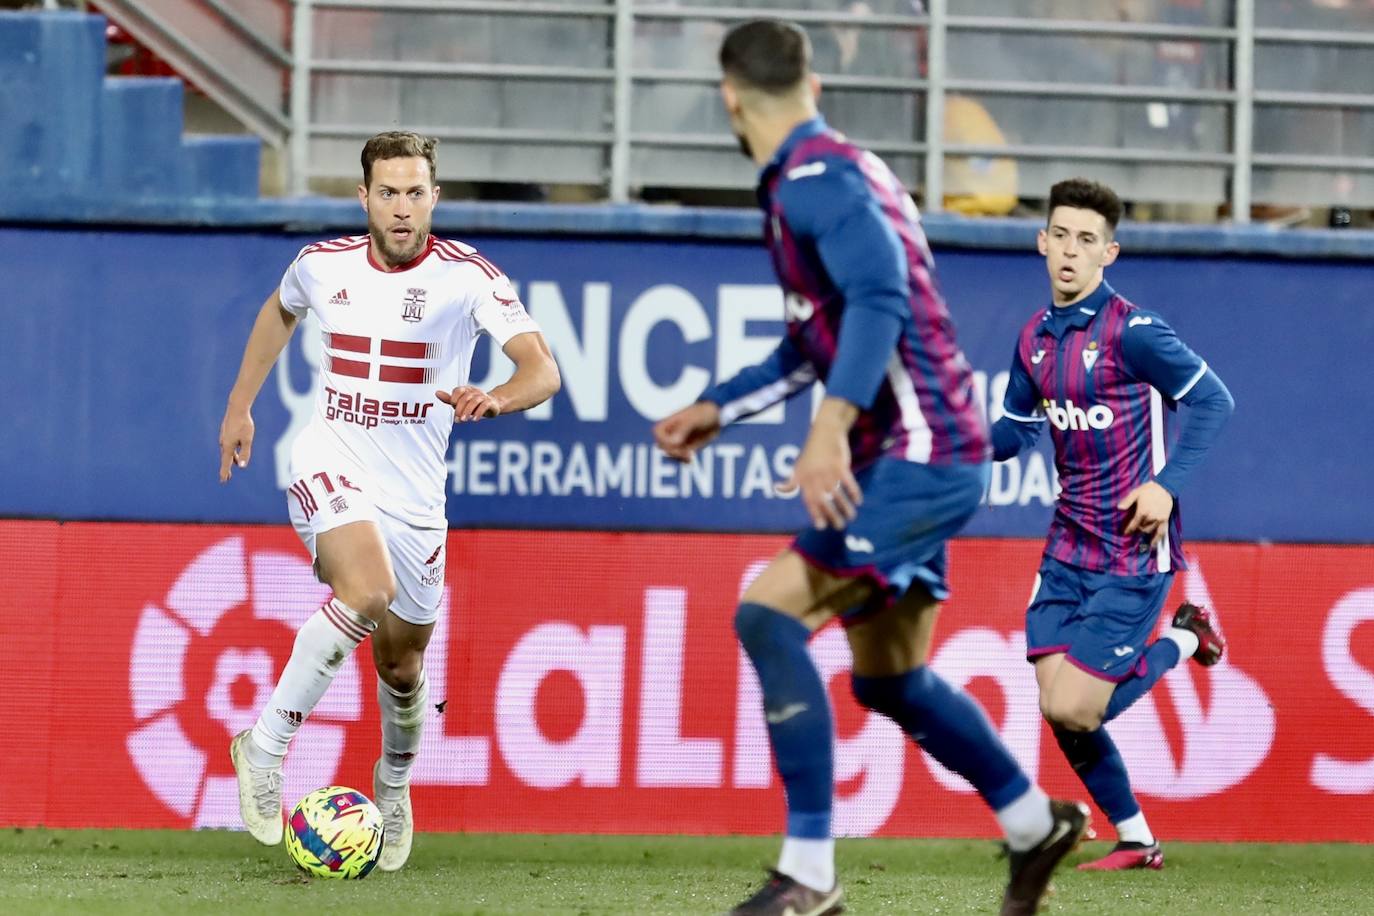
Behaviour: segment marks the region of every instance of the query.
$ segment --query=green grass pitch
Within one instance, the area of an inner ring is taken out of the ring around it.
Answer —
[[[6,829],[0,832],[0,914],[282,914],[381,913],[422,914],[636,914],[719,913],[743,898],[762,877],[761,867],[776,856],[777,840],[752,838],[418,835],[410,864],[396,875],[376,872],[361,882],[310,881],[299,877],[282,848],[262,848],[241,832],[65,831]],[[1179,916],[1187,914],[1374,914],[1374,847],[1353,845],[1170,844],[1164,871],[1099,874],[1063,873],[1047,913]],[[838,843],[839,864],[851,913],[995,913],[1005,868],[988,841],[845,840]],[[1096,842],[1073,855],[1075,863],[1107,848]]]

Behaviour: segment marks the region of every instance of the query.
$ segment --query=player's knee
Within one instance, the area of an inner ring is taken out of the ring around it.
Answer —
[[[904,724],[924,715],[939,701],[938,697],[942,692],[937,676],[925,665],[919,665],[903,675],[880,677],[868,677],[856,676],[851,677],[851,689],[857,701],[866,708],[895,719],[900,715]]]
[[[380,622],[396,598],[396,590],[393,582],[369,590],[364,598],[365,608],[364,612],[369,618]]]
[[[902,707],[902,695],[890,684],[891,678],[874,678],[855,675],[851,677],[851,690],[857,702],[863,707],[892,718]]]
[[[404,695],[412,693],[420,683],[422,668],[422,654],[409,652],[399,657],[378,657],[374,659],[378,675],[394,692]]]
[[[1050,695],[1048,690],[1042,690],[1039,695],[1039,709],[1044,719],[1052,725],[1054,724],[1054,720],[1051,714]]]
[[[775,638],[774,634],[784,615],[763,605],[748,601],[744,601],[738,606],[734,620],[735,632],[741,644],[751,656],[761,651]]]
[[[1077,771],[1081,768],[1092,764],[1100,759],[1101,753],[1092,731],[1072,730],[1054,725],[1052,731],[1058,744],[1071,766]]]
[[[336,593],[341,600],[356,612],[376,622],[380,622],[396,598],[396,588],[394,582],[360,584],[336,588]]]
[[[1093,732],[1102,725],[1104,711],[1076,697],[1050,697],[1047,703],[1042,697],[1042,713],[1054,728],[1075,732]]]

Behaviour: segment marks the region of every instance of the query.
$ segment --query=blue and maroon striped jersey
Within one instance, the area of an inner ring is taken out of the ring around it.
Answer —
[[[1185,568],[1177,493],[1167,535],[1153,551],[1140,535],[1122,536],[1126,514],[1116,506],[1132,489],[1159,476],[1166,463],[1177,417],[1177,404],[1209,373],[1205,362],[1185,345],[1159,315],[1137,308],[1103,282],[1097,290],[1077,304],[1040,311],[1020,330],[1005,400],[1005,416],[1021,424],[1049,422],[1061,488],[1044,555],[1083,569],[1126,575],[1162,573]]]
[[[818,117],[797,126],[761,173],[757,196],[765,214],[764,234],[786,301],[786,333],[777,350],[764,362],[705,392],[703,398],[721,405],[723,423],[757,412],[821,379],[830,394],[854,402],[862,410],[849,435],[853,466],[858,469],[884,456],[937,465],[986,462],[990,455],[990,438],[975,394],[971,369],[955,340],[955,327],[935,281],[933,259],[914,204],[899,180],[879,158],[853,144]]]

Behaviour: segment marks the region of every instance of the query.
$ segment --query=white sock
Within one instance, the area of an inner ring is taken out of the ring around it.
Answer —
[[[327,602],[305,622],[297,633],[292,653],[268,702],[253,727],[247,753],[251,765],[260,768],[280,767],[292,739],[325,692],[345,661],[362,641],[376,628],[376,624],[335,598]]]
[[[382,752],[379,774],[380,782],[387,787],[399,789],[408,786],[415,755],[419,749],[428,706],[427,680],[422,669],[417,686],[409,694],[399,694],[379,677],[377,696],[381,712]]]
[[[814,890],[828,892],[835,887],[834,839],[809,839],[785,837],[777,869],[781,873]]]
[[[1163,633],[1163,637],[1175,642],[1179,649],[1181,662],[1191,658],[1198,650],[1200,643],[1198,635],[1190,630],[1175,627],[1171,627]]]
[[[1138,812],[1137,814],[1118,823],[1115,826],[1119,840],[1123,842],[1138,843],[1145,845],[1153,845],[1155,839],[1142,812]]]
[[[1046,837],[1054,826],[1048,797],[1037,785],[1032,785],[1023,795],[996,812],[995,816],[1005,835],[1010,849],[1018,852],[1030,849]]]

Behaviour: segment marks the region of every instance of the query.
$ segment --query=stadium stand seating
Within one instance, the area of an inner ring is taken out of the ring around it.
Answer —
[[[91,199],[144,201],[188,197],[211,200],[233,200],[257,197],[261,140],[251,136],[183,135],[183,83],[173,78],[105,77],[105,18],[71,12],[0,13],[0,114],[7,128],[0,132],[0,213],[53,194]]]

